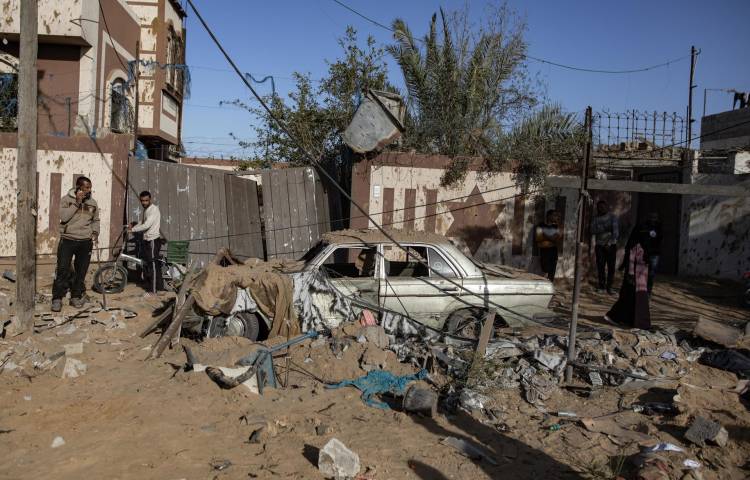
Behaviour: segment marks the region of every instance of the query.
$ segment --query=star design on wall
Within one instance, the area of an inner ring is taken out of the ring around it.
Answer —
[[[445,236],[450,237],[458,237],[465,241],[472,254],[476,253],[485,238],[501,240],[503,236],[494,222],[504,209],[505,205],[500,203],[486,203],[477,184],[470,195],[462,201],[448,202],[448,208],[454,219]]]

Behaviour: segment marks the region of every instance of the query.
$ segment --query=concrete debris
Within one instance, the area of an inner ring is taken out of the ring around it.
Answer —
[[[16,282],[16,273],[10,270],[5,270],[2,275],[2,277],[11,282],[14,283]]]
[[[73,358],[68,358],[66,357],[63,362],[58,363],[58,367],[56,369],[58,376],[64,379],[69,378],[76,378],[85,375],[87,372],[87,365],[81,361]]]
[[[384,349],[388,348],[390,344],[390,340],[383,327],[379,326],[365,326],[367,327],[362,327],[358,334],[357,341],[361,343],[368,342],[373,344],[379,348]]]
[[[318,464],[318,468],[325,478],[331,478],[337,480],[353,479],[357,476],[360,470],[360,460],[358,455],[346,447],[344,443],[333,437],[319,452]]]
[[[723,323],[711,320],[701,316],[698,321],[693,331],[693,334],[706,340],[723,346],[729,348],[736,346],[738,342],[744,335],[744,331]]]
[[[549,370],[556,370],[559,366],[565,367],[565,357],[561,354],[557,354],[551,353],[541,350],[536,350],[533,354],[533,358],[540,364]]]
[[[599,387],[603,386],[603,381],[599,372],[594,371],[590,371],[588,375],[591,384],[595,387]]]
[[[524,353],[515,343],[507,341],[498,341],[496,342],[490,342],[487,347],[485,358],[489,358],[497,360],[516,357],[520,356]]]
[[[61,436],[56,436],[53,440],[51,444],[51,448],[57,448],[62,446],[66,443],[63,437]]]
[[[707,441],[722,447],[726,446],[729,438],[727,430],[717,422],[714,422],[703,417],[697,416],[685,435],[686,439],[700,446],[705,446]]]
[[[360,364],[361,367],[364,371],[369,372],[373,370],[384,369],[387,367],[387,351],[377,348],[374,346],[368,346],[361,357]]]
[[[68,356],[75,355],[79,355],[83,353],[83,342],[68,344],[63,345],[65,355]]]

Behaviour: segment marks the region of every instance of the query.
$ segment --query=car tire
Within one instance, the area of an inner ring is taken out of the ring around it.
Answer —
[[[124,291],[128,281],[128,271],[121,265],[112,263],[100,267],[95,273],[93,281],[93,290],[99,293],[115,294]]]
[[[470,339],[478,339],[482,322],[486,315],[486,311],[480,308],[465,308],[456,311],[451,314],[447,320],[444,327],[444,332],[458,337]]]
[[[236,336],[247,338],[253,341],[257,341],[260,335],[261,327],[261,320],[257,313],[247,311],[236,313],[228,317],[215,317],[211,323],[207,336],[210,337]]]

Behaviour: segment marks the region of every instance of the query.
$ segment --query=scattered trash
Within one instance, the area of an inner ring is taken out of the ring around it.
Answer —
[[[333,478],[337,480],[352,479],[357,476],[360,470],[360,461],[358,455],[347,448],[342,442],[335,438],[333,438],[319,451],[318,468],[325,478]]]
[[[253,444],[263,443],[267,439],[268,435],[268,430],[267,425],[263,425],[252,432],[248,439],[248,443]]]
[[[588,374],[591,384],[595,387],[599,387],[603,386],[603,381],[599,372],[594,371],[590,371]]]
[[[548,429],[551,431],[557,431],[561,430],[562,426],[561,424],[557,423],[557,424],[550,425]]]
[[[701,364],[735,373],[741,377],[750,379],[750,358],[734,350],[719,350],[721,351],[705,352],[700,356],[699,361]]]
[[[56,436],[53,440],[51,444],[51,448],[57,448],[62,446],[66,443],[63,437],[61,436]]]
[[[485,451],[460,438],[452,437],[447,437],[440,442],[443,444],[453,448],[463,455],[473,460],[484,460],[493,465],[497,465],[497,462]]]
[[[674,352],[670,351],[666,351],[659,355],[660,358],[667,360],[674,360],[677,358],[677,354]]]
[[[483,410],[488,403],[492,400],[485,395],[479,393],[475,391],[469,389],[465,389],[461,391],[459,398],[460,405],[469,411],[474,410]]]
[[[212,461],[210,465],[211,465],[212,469],[216,471],[222,471],[227,469],[232,466],[232,462],[230,460],[224,459],[222,460],[216,460]]]
[[[403,398],[403,407],[404,411],[409,413],[418,414],[429,417],[434,417],[437,411],[438,394],[428,387],[422,386],[417,383],[413,383],[408,386]]]
[[[694,420],[687,432],[685,434],[686,439],[700,446],[705,446],[707,441],[711,442],[722,447],[726,446],[729,438],[727,430],[717,422],[714,422],[703,417],[698,416]]]
[[[656,452],[665,451],[682,452],[685,450],[678,446],[671,443],[659,443],[655,445],[650,447],[646,447],[641,451],[646,452]]]
[[[585,418],[580,421],[583,426],[588,430],[592,432],[601,433],[629,442],[644,443],[650,441],[651,437],[645,434],[636,431],[625,429],[610,419],[595,419]]]
[[[577,414],[573,412],[559,411],[556,414],[557,417],[572,418],[577,418],[578,416]]]
[[[426,378],[428,374],[424,369],[412,375],[396,376],[390,372],[382,370],[375,370],[371,371],[366,375],[353,380],[346,380],[334,385],[328,385],[327,388],[334,389],[349,386],[353,386],[359,389],[362,393],[362,400],[367,404],[371,406],[383,409],[391,408],[385,403],[374,400],[372,396],[376,394],[389,393],[396,395],[403,395],[407,387],[410,382]]]
[[[30,395],[26,395],[22,398],[27,401],[31,401],[32,400],[32,396]]]
[[[316,435],[320,436],[324,436],[329,434],[332,433],[332,429],[329,425],[323,424],[322,424],[315,427]]]
[[[564,366],[565,362],[565,357],[561,354],[555,354],[546,352],[542,350],[536,350],[533,354],[533,358],[539,363],[545,367],[550,370],[556,370],[560,365]]]
[[[689,469],[698,469],[702,467],[702,464],[696,460],[690,459],[685,459],[683,462],[683,466]]]
[[[649,403],[637,404],[633,404],[631,407],[634,412],[638,413],[642,413],[646,415],[655,415],[659,414],[676,415],[680,413],[679,409],[674,404],[655,402],[647,402]]]

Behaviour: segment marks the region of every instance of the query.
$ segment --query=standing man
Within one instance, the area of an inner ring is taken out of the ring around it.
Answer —
[[[611,294],[614,279],[617,247],[617,243],[619,238],[619,224],[616,216],[610,212],[606,201],[600,200],[597,204],[597,215],[592,219],[591,228],[591,232],[595,237],[595,253],[598,276],[598,291],[606,289],[607,293]]]
[[[662,239],[662,226],[657,212],[650,212],[646,220],[640,228],[643,233],[642,237],[645,244],[644,247],[648,253],[647,264],[648,262],[648,285],[647,289],[650,297],[653,288],[654,278],[659,264]]]
[[[542,270],[547,276],[550,281],[554,282],[556,267],[558,260],[558,244],[562,236],[561,230],[559,226],[558,213],[554,209],[547,212],[545,221],[537,226],[535,230],[535,238],[539,252],[541,266]]]
[[[142,191],[139,196],[140,202],[143,208],[143,214],[141,223],[134,222],[129,226],[129,231],[134,232],[143,232],[143,242],[141,251],[143,256],[144,264],[144,277],[147,292],[155,294],[159,291],[164,290],[163,279],[159,262],[159,256],[162,243],[160,231],[160,212],[157,206],[152,203],[151,195],[149,191]]]
[[[76,180],[76,188],[71,190],[61,199],[60,212],[61,230],[57,253],[57,263],[53,291],[51,310],[55,312],[61,311],[63,299],[69,290],[71,294],[70,305],[80,309],[85,303],[85,279],[90,262],[93,244],[98,238],[100,227],[99,211],[97,203],[91,196],[92,185],[91,180],[82,176]],[[74,264],[71,272],[71,260]]]

